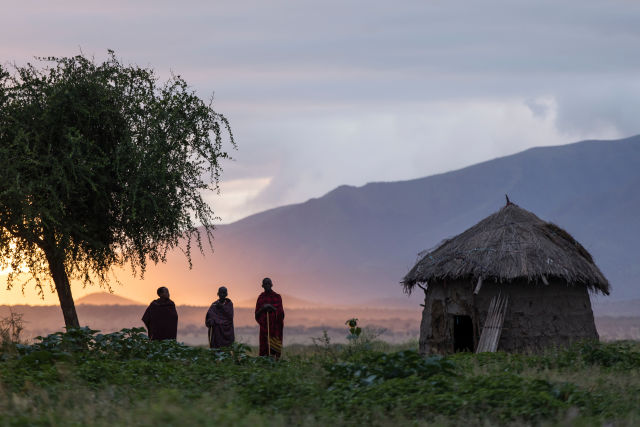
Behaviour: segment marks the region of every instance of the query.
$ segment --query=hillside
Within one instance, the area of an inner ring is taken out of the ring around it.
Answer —
[[[253,298],[260,292],[260,280],[265,276],[273,277],[278,290],[318,304],[365,304],[371,300],[396,302],[403,297],[399,281],[413,264],[419,252],[436,245],[443,239],[459,233],[503,206],[505,194],[522,207],[566,229],[588,249],[612,284],[612,299],[640,298],[640,248],[636,242],[640,234],[640,136],[614,141],[586,141],[562,146],[535,148],[447,173],[409,181],[368,184],[362,187],[341,186],[320,198],[263,212],[218,228],[215,234],[215,252],[206,257],[194,256],[194,270],[175,269],[187,265],[183,255],[176,252],[170,255],[168,264],[149,269],[146,282],[174,284],[178,288],[177,295],[188,303],[195,299],[213,300],[218,284],[227,284],[236,301]],[[415,295],[409,303],[416,308],[420,298]]]

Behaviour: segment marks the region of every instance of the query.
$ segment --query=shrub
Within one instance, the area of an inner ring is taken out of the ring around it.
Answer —
[[[15,346],[20,343],[20,337],[24,327],[23,315],[10,310],[9,316],[0,319],[0,356],[5,356],[5,354],[10,354],[15,352]]]
[[[563,349],[556,349],[536,359],[539,364],[548,368],[580,369],[586,366],[597,366],[622,370],[640,368],[640,346],[636,343],[629,341],[623,341],[608,343],[604,343],[596,341],[584,341],[572,344],[570,347]]]
[[[341,362],[327,365],[326,369],[332,379],[346,381],[356,387],[369,385],[393,378],[403,378],[413,375],[422,378],[427,378],[436,374],[454,375],[454,363],[440,356],[434,356],[427,358],[422,357],[417,351],[406,350],[394,353],[388,353],[374,352],[363,355],[358,362]]]
[[[239,363],[247,359],[248,346],[235,342],[231,347],[213,350],[188,346],[172,340],[152,341],[145,335],[144,328],[133,328],[107,334],[102,334],[87,327],[81,328],[70,328],[65,332],[57,332],[44,337],[36,337],[36,343],[29,345],[18,345],[17,349],[20,355],[26,362],[51,361],[63,358],[124,360],[135,359],[141,359],[161,361],[195,361],[200,358],[211,359],[218,361],[229,360]]]

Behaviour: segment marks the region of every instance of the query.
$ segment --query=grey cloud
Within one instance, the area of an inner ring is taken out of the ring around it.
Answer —
[[[536,117],[545,117],[549,112],[550,108],[549,104],[537,99],[525,99],[525,104],[531,111]]]
[[[108,47],[116,50],[125,62],[154,66],[164,78],[171,70],[185,77],[204,98],[216,92],[216,108],[230,118],[241,148],[225,169],[225,179],[273,176],[272,184],[247,209],[257,209],[319,195],[340,184],[361,184],[368,180],[403,179],[457,167],[535,145],[569,142],[576,138],[627,135],[640,132],[634,112],[638,110],[640,57],[640,3],[615,0],[441,2],[407,1],[393,4],[381,0],[308,2],[304,1],[186,2],[121,0],[98,5],[76,0],[63,3],[20,2],[4,8],[0,31],[0,60],[24,62],[34,55],[72,55],[80,49],[101,58]]]
[[[638,121],[638,111],[640,111],[640,76],[633,78],[624,78],[620,81],[614,78],[590,82],[582,86],[572,86],[558,90],[557,100],[559,104],[557,122],[559,129],[570,132],[579,129],[583,131],[597,131],[603,128],[614,128],[624,135],[632,135],[640,132],[640,125]]]

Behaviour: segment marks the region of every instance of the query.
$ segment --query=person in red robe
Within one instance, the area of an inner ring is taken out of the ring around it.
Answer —
[[[177,332],[178,316],[175,304],[170,298],[169,290],[165,286],[158,288],[157,293],[159,298],[151,302],[144,314],[142,319],[147,329],[150,340],[165,340],[170,339],[175,340],[177,336]]]
[[[272,356],[278,359],[282,351],[283,328],[285,315],[283,308],[282,299],[280,295],[272,290],[273,284],[271,278],[264,278],[262,282],[262,286],[264,290],[257,299],[255,311],[255,318],[260,327],[260,331],[259,335],[260,341],[259,356]]]
[[[218,348],[230,346],[235,340],[233,319],[234,313],[232,301],[227,297],[228,293],[227,288],[223,286],[219,288],[218,293],[219,299],[212,303],[206,315],[205,324],[209,329],[209,340],[210,348]]]

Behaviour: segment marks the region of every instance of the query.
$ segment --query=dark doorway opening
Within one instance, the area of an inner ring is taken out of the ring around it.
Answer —
[[[461,315],[454,315],[454,352],[465,352],[463,351],[473,352],[474,348],[473,327],[471,316]]]

